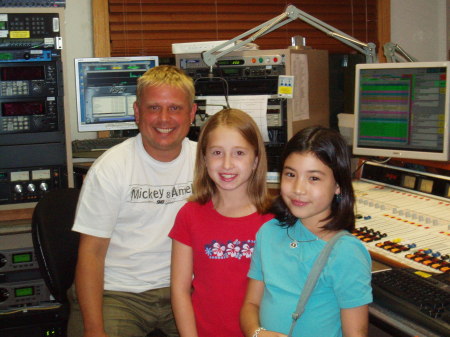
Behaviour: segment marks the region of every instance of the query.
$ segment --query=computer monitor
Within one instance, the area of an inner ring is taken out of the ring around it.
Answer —
[[[384,63],[376,64],[356,64],[355,91],[355,121],[353,139],[353,151],[354,155],[445,161],[450,160],[449,149],[449,118],[450,62],[440,62]]]
[[[136,98],[136,89],[137,79],[149,69],[159,65],[159,60],[157,56],[144,56],[134,57],[83,58],[75,59],[75,68],[77,103],[78,130],[81,132],[86,131],[101,131],[124,130],[137,129],[134,119],[133,104]]]

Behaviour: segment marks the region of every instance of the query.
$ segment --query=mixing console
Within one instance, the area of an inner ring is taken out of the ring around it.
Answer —
[[[365,243],[374,258],[391,265],[407,267],[437,273],[445,273],[450,272],[450,199],[436,196],[418,191],[413,191],[403,187],[391,186],[385,183],[378,183],[359,180],[354,182],[354,186],[356,198],[356,211],[357,215],[356,228],[353,234]],[[411,172],[390,172],[380,175],[381,180],[387,175],[399,176],[392,181],[405,182],[404,175],[412,176]],[[438,178],[447,179],[450,186],[450,177],[426,177],[427,180],[436,182]],[[413,175],[420,181],[420,172]]]

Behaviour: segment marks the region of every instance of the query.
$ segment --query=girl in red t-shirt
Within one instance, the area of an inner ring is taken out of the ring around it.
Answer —
[[[243,111],[235,109],[225,109],[210,117],[202,128],[198,143],[192,196],[178,214],[173,228],[169,235],[173,240],[171,279],[172,305],[178,329],[181,337],[236,337],[243,336],[239,326],[239,313],[245,293],[247,282],[247,274],[254,246],[256,233],[262,224],[274,217],[266,212],[272,201],[266,185],[267,163],[263,139],[253,118]]]

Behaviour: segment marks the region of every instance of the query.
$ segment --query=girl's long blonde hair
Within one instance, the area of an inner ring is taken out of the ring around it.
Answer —
[[[248,194],[250,199],[257,209],[258,213],[266,213],[271,203],[271,197],[268,191],[266,182],[267,166],[267,159],[263,140],[257,125],[251,116],[241,110],[235,109],[224,109],[211,116],[203,126],[198,141],[196,157],[196,164],[193,188],[193,193],[189,200],[204,204],[210,200],[217,191],[217,187],[213,181],[209,176],[207,171],[205,157],[210,133],[218,127],[223,126],[237,130],[248,143],[253,146],[257,159],[257,165],[252,174],[249,180],[248,187]]]

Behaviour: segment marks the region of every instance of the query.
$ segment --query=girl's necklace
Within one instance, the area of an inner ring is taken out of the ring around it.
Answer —
[[[291,249],[297,248],[299,243],[313,242],[318,240],[320,238],[318,237],[314,238],[316,239],[308,240],[297,240],[291,237],[289,233],[289,226],[287,229],[286,227],[287,235],[291,240],[290,244],[289,245]]]

